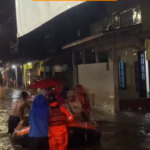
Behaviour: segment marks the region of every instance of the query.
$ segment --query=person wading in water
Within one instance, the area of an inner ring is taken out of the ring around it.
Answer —
[[[74,119],[74,117],[65,107],[61,106],[58,104],[56,96],[53,94],[49,94],[49,101],[48,99],[49,104],[50,114],[48,124],[49,122],[49,150],[67,150],[68,142],[68,137],[67,122],[69,121],[73,121]]]
[[[25,108],[31,109],[30,108],[30,107],[27,102],[28,95],[27,92],[25,92],[25,91],[21,93],[21,99],[17,100],[13,105],[11,112],[9,116],[8,125],[8,133],[12,135],[15,129],[16,128],[20,121],[24,119],[24,112]]]

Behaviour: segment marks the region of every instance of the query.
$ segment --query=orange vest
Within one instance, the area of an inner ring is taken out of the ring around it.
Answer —
[[[57,126],[66,125],[67,121],[67,119],[66,115],[62,112],[61,111],[59,106],[54,106],[56,107],[51,107],[50,110],[50,115],[48,123],[49,123],[49,126]]]

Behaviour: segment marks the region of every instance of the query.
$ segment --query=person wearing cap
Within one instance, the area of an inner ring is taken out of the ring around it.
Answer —
[[[68,142],[68,134],[67,125],[67,121],[73,121],[74,119],[74,117],[65,107],[61,106],[58,104],[56,96],[52,93],[50,94],[49,95],[49,105],[50,113],[49,122],[49,144],[50,150],[67,150]]]

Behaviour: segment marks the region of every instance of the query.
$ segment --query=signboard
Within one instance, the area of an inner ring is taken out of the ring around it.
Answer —
[[[42,1],[24,0],[15,0],[16,6],[17,25],[17,36],[20,37],[32,31],[50,20],[63,12],[71,8],[84,2],[85,1]]]

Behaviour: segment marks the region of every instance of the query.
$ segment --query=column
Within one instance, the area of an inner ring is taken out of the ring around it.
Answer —
[[[27,91],[28,81],[28,64],[27,62],[27,67],[25,75],[26,75],[26,87],[25,87]]]
[[[145,69],[146,73],[146,86],[147,94],[147,98],[150,98],[150,94],[149,85],[149,73],[148,60],[146,59],[147,51],[145,51],[145,67],[146,71]]]
[[[78,83],[78,66],[75,65],[74,51],[72,49],[72,61],[73,73],[72,78],[73,76],[73,86],[76,86]]]
[[[44,71],[44,79],[46,79],[46,70],[45,61],[45,59],[43,63]]]
[[[114,83],[114,106],[115,112],[119,111],[120,110],[119,105],[119,82],[118,78],[119,80],[118,73],[118,61],[116,57],[115,46],[115,38],[113,34],[112,37],[112,55],[113,65],[113,69]]]
[[[18,88],[18,66],[16,64],[15,70],[16,82],[16,88]]]

